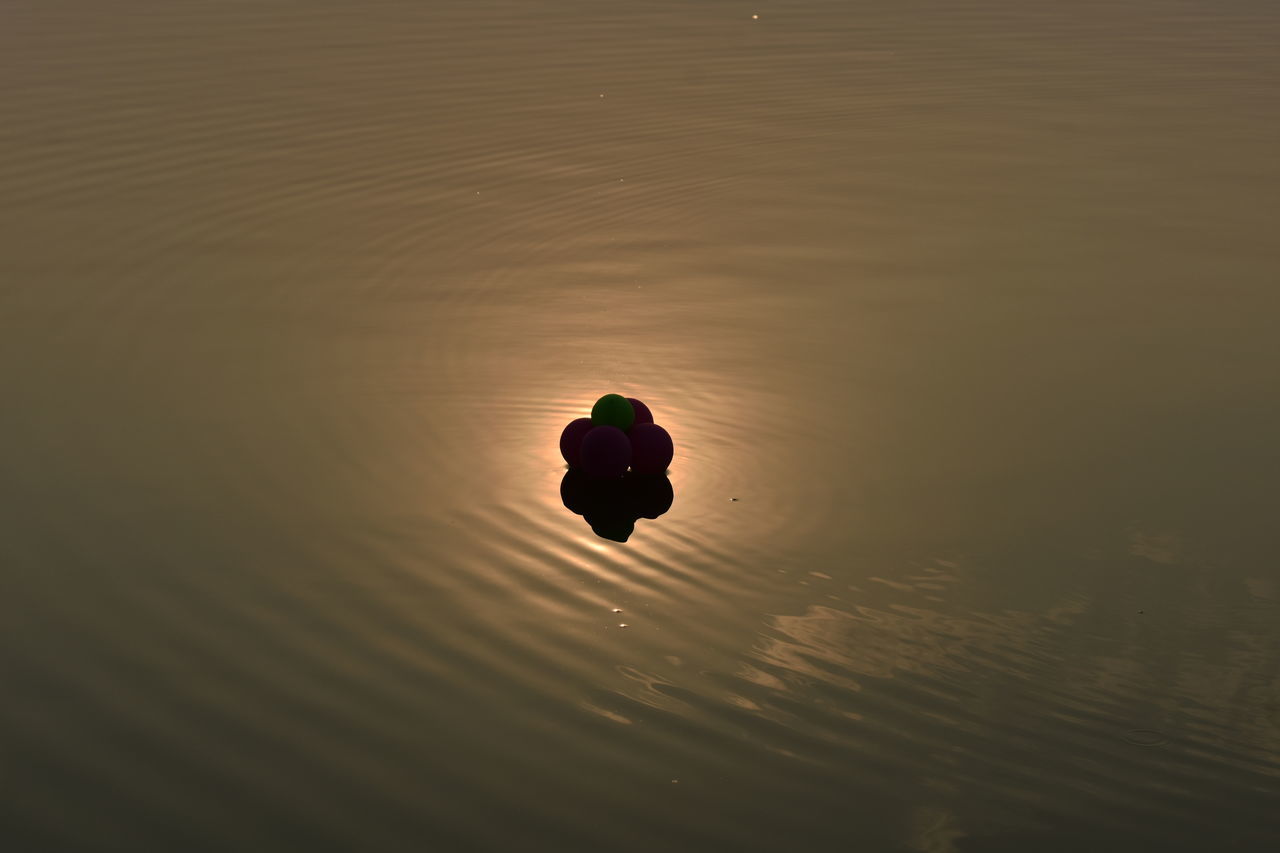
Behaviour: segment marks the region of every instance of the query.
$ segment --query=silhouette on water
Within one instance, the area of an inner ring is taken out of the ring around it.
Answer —
[[[580,470],[569,469],[562,480],[560,490],[563,503],[571,511],[583,517],[598,537],[624,543],[634,531],[635,524],[640,518],[656,519],[671,507],[674,497],[670,481],[665,474],[641,475],[630,471],[620,478],[598,479],[590,477]]]

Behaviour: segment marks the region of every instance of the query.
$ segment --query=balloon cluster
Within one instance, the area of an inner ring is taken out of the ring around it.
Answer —
[[[593,478],[610,479],[622,477],[629,469],[637,474],[660,474],[666,471],[673,457],[673,443],[667,431],[653,422],[653,417],[647,406],[639,400],[615,394],[607,394],[598,399],[592,409],[590,418],[579,418],[567,424],[560,437],[560,451],[570,468],[580,470]]]

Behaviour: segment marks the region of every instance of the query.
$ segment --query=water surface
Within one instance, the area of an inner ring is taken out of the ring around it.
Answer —
[[[1280,12],[1268,2],[804,1],[755,7],[729,2],[114,2],[9,2],[0,11],[0,580],[0,827],[15,850],[824,850],[947,851],[1272,849],[1280,800],[1280,581],[1273,536],[1280,428],[1276,205],[1280,183]],[[601,538],[561,504],[558,431],[606,391],[643,398],[676,439],[671,508],[620,544]]]

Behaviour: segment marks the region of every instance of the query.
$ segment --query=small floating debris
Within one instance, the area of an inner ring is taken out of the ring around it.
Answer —
[[[625,623],[620,623],[617,627],[624,629],[630,627],[629,624]]]
[[[731,502],[738,502],[740,498],[734,497],[730,497],[729,500]]]
[[[620,613],[624,611],[620,608],[612,608],[611,612],[616,613]]]

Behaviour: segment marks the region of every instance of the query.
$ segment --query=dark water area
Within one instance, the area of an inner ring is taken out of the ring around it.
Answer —
[[[1255,0],[788,2],[284,2],[6,1],[0,5],[0,841],[3,850],[888,851],[1273,850],[1280,842],[1280,580],[1275,532],[1280,476],[1280,208],[1280,6]],[[608,391],[643,399],[676,441],[665,492],[584,498],[626,542],[566,507],[559,430]]]

